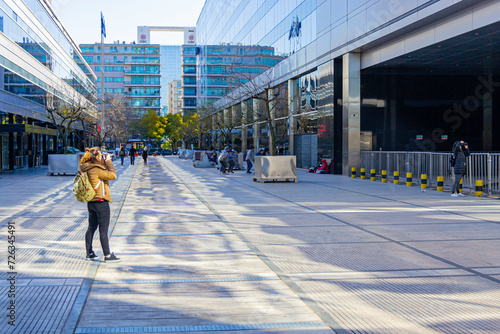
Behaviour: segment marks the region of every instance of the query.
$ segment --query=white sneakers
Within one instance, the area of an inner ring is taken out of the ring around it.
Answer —
[[[461,193],[453,193],[452,192],[451,197],[465,197],[465,195]]]

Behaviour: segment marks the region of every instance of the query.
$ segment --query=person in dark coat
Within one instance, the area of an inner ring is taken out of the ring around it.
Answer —
[[[147,165],[148,152],[146,148],[144,148],[142,154],[142,155],[145,165]]]
[[[467,143],[463,141],[458,141],[453,144],[452,153],[455,160],[454,170],[455,178],[452,188],[452,192],[451,197],[465,196],[461,193],[459,193],[459,187],[460,181],[466,173],[466,159],[470,154],[469,148]]]
[[[136,151],[136,149],[132,146],[129,152],[130,156],[131,165],[134,165],[135,161]]]

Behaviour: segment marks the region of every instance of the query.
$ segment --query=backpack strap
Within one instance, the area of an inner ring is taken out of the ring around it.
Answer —
[[[98,190],[96,189],[100,186],[98,185],[101,185],[102,189],[101,188],[102,192],[102,196],[104,196],[101,198],[105,198],[105,186],[103,181],[101,180],[99,180],[99,181],[95,187],[94,186],[94,190]]]

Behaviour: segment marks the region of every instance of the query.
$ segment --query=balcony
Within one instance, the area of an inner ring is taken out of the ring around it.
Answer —
[[[125,74],[134,75],[145,75],[152,76],[150,75],[160,76],[160,71],[155,72],[149,71],[151,72],[145,71],[134,71],[128,70],[130,71],[124,71]]]
[[[161,86],[160,83],[141,83],[129,81],[126,81],[124,82],[125,86]]]

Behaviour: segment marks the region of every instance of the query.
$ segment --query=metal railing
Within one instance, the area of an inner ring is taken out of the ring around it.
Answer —
[[[444,177],[444,187],[451,187],[454,178],[453,169],[450,165],[449,159],[452,153],[413,152],[383,151],[361,151],[361,168],[365,168],[368,176],[371,169],[375,169],[378,176],[380,176],[382,170],[387,171],[388,178],[392,180],[394,171],[400,172],[400,178],[405,178],[407,173],[413,173],[413,182],[419,184],[421,174],[427,174],[428,181],[428,186],[436,185],[438,176]],[[484,185],[484,191],[489,193],[494,192],[500,192],[500,153],[472,153],[467,160],[467,171],[463,181],[463,189],[475,190],[475,180],[482,180]]]

